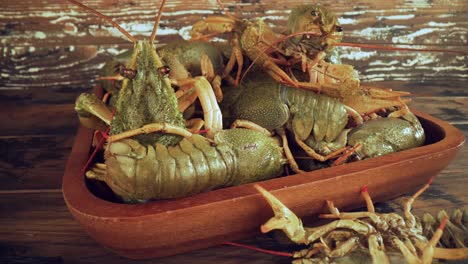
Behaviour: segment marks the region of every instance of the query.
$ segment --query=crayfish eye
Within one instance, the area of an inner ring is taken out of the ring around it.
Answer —
[[[343,30],[344,29],[340,26],[335,26],[335,27],[336,32],[342,32]]]
[[[171,70],[169,66],[163,66],[159,68],[158,67],[158,71],[163,75],[166,75],[170,73]]]
[[[309,13],[313,16],[318,16],[318,12],[315,10],[313,10]]]

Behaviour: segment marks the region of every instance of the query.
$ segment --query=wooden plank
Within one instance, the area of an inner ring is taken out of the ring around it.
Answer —
[[[30,193],[28,194],[0,194],[0,209],[2,213],[0,220],[0,260],[14,260],[27,259],[31,261],[45,259],[57,261],[56,257],[67,263],[104,263],[154,263],[155,260],[141,261],[129,261],[111,253],[100,246],[83,232],[76,221],[72,219],[66,208],[61,193]],[[436,178],[430,189],[415,202],[413,210],[418,216],[425,212],[435,213],[442,208],[450,211],[456,208],[468,205],[468,196],[463,185],[466,181],[463,170],[444,172]],[[184,263],[196,261],[206,263],[237,263],[241,260],[250,263],[277,263],[286,259],[254,252],[244,249],[228,246],[218,246],[165,258],[157,259],[158,263]],[[290,242],[286,243],[276,236],[260,234],[252,238],[240,241],[239,242],[263,248],[285,251],[292,250],[293,246]],[[407,198],[400,198],[386,203],[380,203],[376,205],[377,210],[386,212],[393,211],[401,213],[400,203]],[[306,225],[313,226],[315,222],[307,222]],[[456,163],[466,168],[466,164]],[[465,151],[463,158],[468,155]]]
[[[40,104],[32,105],[19,105],[7,103],[2,106],[6,109],[0,112],[0,120],[2,120],[2,125],[0,129],[0,137],[5,136],[13,136],[51,134],[68,134],[72,135],[78,127],[79,122],[75,112],[73,104],[52,104],[44,105]]]
[[[114,45],[104,46],[78,45],[66,47],[42,47],[32,48],[18,47],[14,48],[4,47],[2,52],[6,55],[0,62],[0,103],[8,102],[18,104],[69,104],[73,103],[78,94],[89,90],[97,83],[96,79],[100,74],[100,68],[116,53],[128,50],[128,45]],[[360,74],[360,79],[364,82],[394,81],[400,83],[412,92],[426,94],[435,92],[427,90],[429,86],[438,90],[438,86],[447,87],[447,94],[456,92],[460,95],[467,95],[465,87],[468,70],[466,66],[466,58],[446,53],[436,53],[420,54],[413,52],[406,53],[396,52],[378,52],[374,51],[362,53],[359,49],[344,49],[344,62],[353,65]]]
[[[72,103],[76,95],[92,87],[103,63],[118,52],[130,48],[131,44],[122,39],[119,33],[93,15],[82,11],[68,3],[52,1],[23,1],[19,3],[3,0],[0,15],[0,33],[2,37],[0,56],[0,102],[11,101],[24,104],[33,103]],[[468,22],[463,18],[468,6],[462,1],[454,1],[448,6],[445,1],[434,1],[429,4],[409,3],[402,1],[366,1],[357,1],[352,8],[345,2],[323,2],[340,16],[345,32],[345,41],[364,43],[390,43],[423,44],[451,50],[465,48],[466,42],[465,36]],[[362,81],[398,81],[431,83],[438,82],[442,83],[448,79],[464,84],[468,71],[466,64],[466,56],[443,53],[430,53],[365,50],[342,47],[343,62],[353,65],[360,73]],[[188,27],[203,16],[221,12],[218,6],[205,2],[191,1],[189,10],[186,2],[175,1],[168,4],[161,24],[159,41],[164,44],[171,39],[175,39],[177,34],[187,37]],[[140,1],[137,5],[132,2],[111,3],[101,1],[86,1],[89,5],[104,12],[120,22],[132,33],[138,35],[149,35],[154,14],[154,3],[150,1]],[[273,26],[278,25],[279,31],[287,18],[289,7],[301,2],[297,0],[287,4],[277,1],[260,1],[256,4],[228,1],[224,4],[231,12],[238,13],[247,18],[262,16]],[[22,12],[27,7],[28,13]]]
[[[1,195],[0,208],[2,212],[0,232],[0,249],[2,253],[0,257],[0,263],[2,259],[43,258],[49,258],[60,257],[65,263],[94,263],[99,262],[103,263],[109,261],[113,263],[154,263],[154,260],[144,261],[130,261],[113,254],[100,246],[83,232],[77,222],[73,220],[66,208],[61,193],[52,193],[50,194],[31,194],[17,195],[13,194]],[[238,259],[233,253],[233,247],[220,247],[215,250],[219,253],[213,254],[213,249],[206,249],[184,255],[161,259],[157,263],[186,263],[194,260],[214,263],[222,259],[224,263],[237,263]],[[247,259],[257,260],[261,263],[267,259],[273,260],[274,258],[259,254],[252,258],[247,256]]]
[[[109,54],[98,55],[102,52],[97,46],[58,47],[32,48],[10,48],[4,47],[2,50],[8,54],[0,63],[1,68],[0,91],[1,96],[0,102],[12,102],[24,104],[32,103],[37,104],[64,103],[73,103],[78,94],[85,91],[90,91],[94,85],[98,73],[105,60],[109,59]]]
[[[48,135],[13,137],[0,137],[0,182],[2,182],[0,190],[33,189],[41,189],[60,188],[64,169],[69,155],[74,138],[73,134],[60,135],[52,133]]]
[[[341,22],[344,26],[348,36],[346,39],[358,42],[447,44],[464,45],[467,22],[463,15],[467,8],[463,0],[451,1],[449,5],[444,0],[433,1],[425,4],[402,1],[380,1],[362,0],[353,2],[353,7],[347,1],[322,1],[322,5],[326,6],[342,18]],[[88,14],[68,3],[49,0],[40,2],[32,1],[13,2],[2,0],[2,10],[0,14],[0,31],[4,38],[3,42],[13,46],[48,45],[73,45],[80,42],[84,44],[102,44],[125,43],[119,33],[93,15]],[[84,1],[88,5],[102,12],[121,23],[132,34],[149,36],[156,10],[154,2],[147,0],[136,3],[131,1],[111,2],[100,0],[96,1]],[[220,7],[212,2],[200,1],[179,1],[167,3],[161,23],[160,35],[162,39],[173,34],[185,34],[188,27],[204,16],[221,12]],[[241,0],[236,1],[222,1],[229,11],[242,18],[264,17],[272,25],[284,25],[291,7],[304,2],[302,1],[258,1],[254,4]]]
[[[410,96],[412,99],[417,101],[421,97],[443,97],[447,96],[452,97],[460,96],[461,97],[468,96],[468,92],[467,88],[466,81],[453,81],[448,79],[442,80],[437,81],[423,82],[391,81],[369,82],[363,82],[363,85],[366,85],[384,88],[389,88],[395,90],[410,92],[411,94]]]
[[[467,115],[468,117],[468,97],[418,97],[413,100],[413,102],[409,105],[420,111],[426,112],[448,122],[456,123],[460,123],[467,124],[468,122]]]

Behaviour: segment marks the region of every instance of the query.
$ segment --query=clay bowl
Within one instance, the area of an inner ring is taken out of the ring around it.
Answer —
[[[259,226],[272,216],[272,211],[263,199],[250,184],[216,190],[181,199],[151,202],[144,204],[122,204],[103,199],[105,191],[101,188],[90,192],[82,170],[91,152],[92,131],[80,126],[63,178],[63,195],[69,210],[89,235],[104,246],[118,254],[129,258],[140,259],[165,256],[215,245],[227,241],[235,240],[259,233]],[[310,172],[283,177],[261,182],[262,186],[273,193],[300,217],[311,217],[325,210],[324,203],[326,199],[333,200],[338,208],[346,210],[363,206],[364,202],[359,193],[361,187],[367,185],[374,201],[384,201],[415,190],[446,167],[455,156],[464,142],[464,136],[458,129],[443,121],[426,114],[416,112],[426,132],[427,140],[424,146],[380,157]]]

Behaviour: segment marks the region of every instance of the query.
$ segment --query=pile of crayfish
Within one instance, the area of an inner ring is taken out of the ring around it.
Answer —
[[[276,229],[282,231],[292,242],[306,246],[302,250],[288,254],[284,252],[271,252],[280,255],[292,257],[294,263],[395,263],[428,264],[433,263],[433,259],[449,260],[468,259],[468,210],[455,209],[450,217],[444,210],[440,211],[436,218],[427,213],[420,219],[412,214],[411,209],[415,199],[423,193],[429,187],[430,181],[403,203],[403,216],[395,213],[376,213],[367,187],[361,188],[361,194],[367,204],[367,211],[349,212],[341,212],[334,205],[333,201],[325,201],[330,213],[318,215],[320,218],[335,219],[330,223],[316,227],[304,227],[301,220],[277,198],[258,184],[254,185],[271,207],[275,215],[259,228],[264,234]]]
[[[406,105],[408,93],[361,85],[357,73],[352,66],[342,64],[334,46],[341,41],[343,31],[336,17],[319,5],[303,5],[292,9],[286,32],[276,32],[260,19],[248,21],[237,18],[227,12],[225,16],[210,16],[194,24],[191,31],[192,41],[176,41],[157,48],[154,43],[165,0],[161,5],[149,40],[138,40],[108,17],[74,0],[67,0],[103,18],[119,30],[133,45],[133,50],[120,55],[106,64],[101,78],[102,86],[108,93],[101,99],[92,94],[85,93],[78,97],[75,108],[82,124],[105,134],[96,148],[104,146],[104,161],[96,163],[85,173],[88,178],[105,182],[123,202],[144,202],[150,200],[178,198],[214,189],[259,181],[283,175],[287,164],[296,174],[317,167],[335,166],[350,161],[370,158],[419,146],[425,142],[424,131],[419,121]],[[295,162],[298,156],[307,156],[306,162],[315,166]],[[226,37],[226,42],[209,41],[213,36]]]

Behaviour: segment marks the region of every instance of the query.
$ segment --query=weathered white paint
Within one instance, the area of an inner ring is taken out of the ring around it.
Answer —
[[[384,66],[395,65],[400,63],[401,62],[397,60],[385,61],[379,60],[376,60],[369,62],[368,66]]]
[[[402,62],[402,65],[406,67],[413,67],[417,65],[433,64],[433,62],[437,60],[437,58],[435,54],[431,53],[421,53],[411,59],[409,59],[404,62]]]
[[[408,28],[408,26],[404,25],[393,25],[395,26],[379,27],[370,27],[359,30],[354,30],[350,33],[357,36],[362,36],[366,38],[367,39],[386,39],[386,38],[395,34],[394,32],[399,30]]]
[[[125,51],[127,50],[124,50],[112,47],[113,48],[109,48],[105,49],[105,53],[106,52],[112,55],[116,55],[120,54]]]
[[[413,43],[416,37],[418,37],[429,34],[436,31],[440,31],[440,29],[432,28],[422,28],[424,29],[420,29],[415,32],[405,35],[392,37],[392,42],[395,43]]]
[[[75,21],[76,22],[80,20],[76,17],[68,15],[63,14],[63,15],[58,14],[60,15],[59,17],[55,19],[50,21],[51,24],[59,24],[65,22]],[[57,16],[57,13],[56,14]]]
[[[34,37],[38,39],[44,39],[46,38],[46,34],[43,32],[41,31],[37,31],[34,33]]]
[[[375,17],[379,20],[384,20],[382,19],[389,20],[406,20],[414,18],[416,16],[413,14],[406,14],[404,15],[399,15],[381,16],[377,16]]]
[[[338,17],[338,22],[342,25],[353,24],[357,24],[357,20],[356,19],[348,18],[344,18],[340,17],[339,19]]]
[[[343,13],[343,16],[355,16],[364,14],[367,12],[364,10],[360,10],[362,11],[347,11]]]
[[[431,21],[427,23],[429,25],[427,26],[436,27],[449,27],[454,26],[457,24],[455,23],[450,22],[444,23],[437,22]]]
[[[70,22],[66,22],[65,25],[64,32],[71,35],[76,35],[78,32],[78,27],[74,24]]]
[[[368,59],[377,54],[377,51],[361,51],[360,48],[342,47],[340,54],[342,59],[355,60],[355,61],[360,60]]]
[[[192,37],[190,35],[190,31],[192,27],[191,25],[189,26],[181,27],[179,30],[178,34],[183,38],[183,39],[188,40]]]

